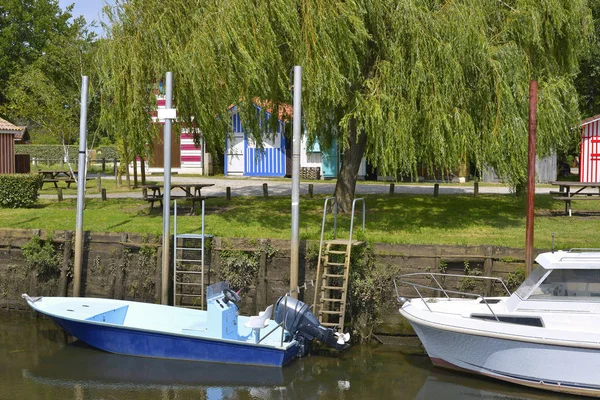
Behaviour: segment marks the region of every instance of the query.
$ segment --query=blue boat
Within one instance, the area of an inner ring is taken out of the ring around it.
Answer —
[[[288,296],[282,296],[278,301],[256,316],[239,316],[238,306],[239,296],[224,281],[207,287],[207,311],[121,300],[72,297],[31,297],[26,294],[22,296],[34,310],[49,317],[63,330],[91,346],[112,353],[147,357],[281,367],[296,357],[304,355],[309,351],[311,341],[315,338],[339,350],[347,349],[349,337],[321,326],[306,304]]]

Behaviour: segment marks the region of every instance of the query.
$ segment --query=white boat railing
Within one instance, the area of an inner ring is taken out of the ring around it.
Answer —
[[[471,297],[479,299],[480,298],[490,311],[494,318],[498,321],[500,321],[490,306],[484,294],[478,293],[473,293],[447,289],[444,288],[436,277],[454,277],[464,279],[471,279],[494,283],[500,283],[508,295],[509,296],[512,294],[502,279],[498,277],[491,277],[472,275],[466,275],[439,273],[422,272],[399,275],[400,276],[394,280],[394,284],[398,301],[401,302],[402,297],[399,294],[396,279],[401,283],[413,287],[429,311],[433,312],[428,303],[423,296],[419,288],[431,290],[443,293],[448,300],[452,300],[449,294]],[[427,285],[410,281],[410,279],[415,277],[428,277],[438,286]]]

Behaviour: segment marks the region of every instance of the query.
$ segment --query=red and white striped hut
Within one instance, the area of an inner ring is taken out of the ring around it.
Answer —
[[[19,127],[1,118],[0,119],[0,174],[11,174],[15,173],[15,149],[14,147],[15,135],[22,135],[25,130],[25,127]]]
[[[580,182],[600,182],[600,115],[596,115],[582,121],[581,126],[580,162],[579,170],[580,174]]]

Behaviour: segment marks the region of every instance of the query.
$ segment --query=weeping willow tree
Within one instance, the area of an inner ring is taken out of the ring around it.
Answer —
[[[533,78],[539,80],[538,156],[567,147],[579,118],[573,76],[577,71],[579,58],[586,47],[591,20],[586,0],[359,0],[346,2],[318,0],[225,1],[193,0],[132,0],[118,2],[109,15],[112,26],[99,60],[105,87],[103,121],[123,134],[123,142],[135,147],[137,140],[150,140],[146,135],[150,119],[148,111],[155,104],[151,83],[170,69],[175,75],[174,95],[180,123],[204,138],[210,151],[222,150],[230,129],[227,111],[232,104],[239,104],[246,131],[260,146],[266,134],[252,103],[266,104],[277,115],[284,104],[291,102],[291,66],[303,65],[303,116],[310,142],[318,141],[324,149],[337,142],[344,154],[335,194],[342,209],[350,208],[361,158],[365,157],[383,175],[416,176],[417,165],[449,172],[468,161],[492,167],[514,185],[526,180],[528,83]]]

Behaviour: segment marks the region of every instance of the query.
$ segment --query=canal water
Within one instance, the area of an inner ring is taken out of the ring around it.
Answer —
[[[88,347],[68,337],[47,319],[32,317],[28,314],[0,314],[0,400],[54,400],[77,399],[159,400],[278,399],[485,399],[576,399],[571,397],[521,387],[434,368],[426,356],[415,354],[400,346],[355,346],[341,356],[313,355],[296,361],[281,369],[140,358],[105,353]]]

